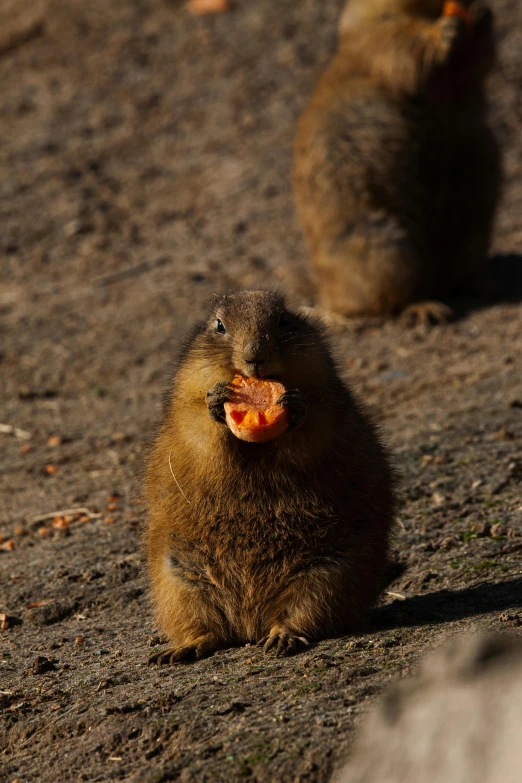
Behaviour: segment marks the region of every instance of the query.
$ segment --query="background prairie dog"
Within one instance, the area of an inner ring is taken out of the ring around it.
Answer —
[[[470,4],[468,23],[458,16],[442,16],[442,0],[350,0],[340,20],[338,49],[300,119],[295,146],[294,193],[298,214],[309,246],[322,307],[345,316],[396,314],[409,305],[420,318],[444,320],[450,311],[437,300],[467,289],[484,292],[491,230],[500,187],[500,152],[485,119],[484,80],[494,61],[492,12],[477,3]]]

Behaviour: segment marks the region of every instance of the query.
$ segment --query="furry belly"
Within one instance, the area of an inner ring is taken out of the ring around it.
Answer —
[[[267,634],[279,615],[282,598],[297,573],[306,565],[300,558],[292,558],[292,563],[282,558],[268,561],[259,558],[247,557],[241,562],[228,560],[225,564],[210,559],[205,562],[198,558],[198,562],[170,554],[165,559],[165,575],[180,581],[194,597],[212,607],[223,617],[223,633],[236,642],[245,643],[257,640]]]

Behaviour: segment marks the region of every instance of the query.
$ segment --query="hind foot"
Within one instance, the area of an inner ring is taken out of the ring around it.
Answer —
[[[279,627],[272,629],[269,635],[261,639],[256,645],[264,648],[265,653],[275,648],[275,652],[277,656],[291,656],[309,647],[310,643],[306,637],[296,635]]]
[[[426,301],[412,304],[405,309],[400,317],[401,322],[407,327],[411,327],[420,326],[426,328],[436,325],[448,323],[453,318],[453,312],[451,308],[441,302],[435,301]]]
[[[191,644],[167,648],[154,652],[149,656],[148,661],[149,665],[155,664],[162,665],[199,660],[212,654],[218,648],[217,639],[213,636],[208,634],[195,639]]]

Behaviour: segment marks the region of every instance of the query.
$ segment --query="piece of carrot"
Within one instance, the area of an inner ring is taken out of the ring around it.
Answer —
[[[285,432],[289,423],[288,409],[276,403],[285,391],[285,387],[279,382],[267,379],[255,378],[245,378],[241,376],[236,376],[231,384],[235,389],[232,399],[225,404],[226,423],[234,435],[239,439],[250,442],[260,443],[275,439]]]
[[[451,16],[460,18],[471,28],[472,22],[468,7],[467,6],[454,0],[446,0],[443,7],[442,16]]]

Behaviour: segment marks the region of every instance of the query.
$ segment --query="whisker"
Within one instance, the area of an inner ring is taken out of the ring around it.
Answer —
[[[189,501],[182,489],[173,471],[171,462],[171,458],[172,450],[169,454],[168,462],[169,464],[170,471],[179,490],[182,495],[186,501],[189,505],[192,505],[191,501]]]

